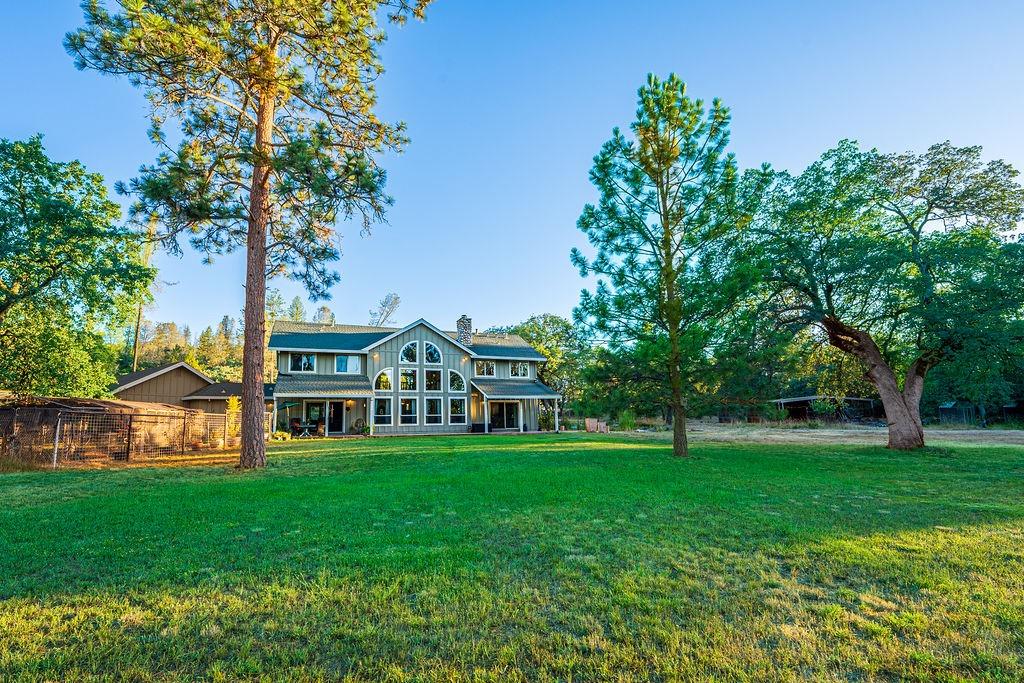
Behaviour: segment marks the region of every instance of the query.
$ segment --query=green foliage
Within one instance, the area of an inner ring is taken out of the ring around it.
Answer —
[[[560,316],[552,314],[533,315],[524,322],[507,327],[490,328],[489,332],[506,332],[520,336],[546,357],[546,361],[538,368],[538,379],[559,392],[567,403],[575,403],[581,396],[581,374],[591,352],[591,342],[584,328]]]
[[[751,264],[736,248],[766,174],[752,173],[742,183],[733,156],[727,153],[729,111],[717,98],[707,111],[702,100],[689,98],[685,84],[673,74],[664,83],[652,75],[638,93],[638,108],[629,139],[617,129],[595,158],[590,178],[600,194],[598,204],[585,206],[577,224],[597,253],[591,259],[575,248],[570,257],[582,276],[598,276],[596,291],[583,291],[574,316],[617,347],[665,337],[664,362],[674,411],[681,417],[696,366],[721,333],[720,320],[746,292],[751,281]],[[685,451],[685,440],[681,440],[676,451]],[[676,425],[679,434],[684,428],[681,418]]]
[[[142,241],[138,234],[117,225],[120,215],[119,206],[108,199],[102,177],[89,172],[78,162],[54,162],[46,156],[40,135],[24,141],[0,140],[0,257],[0,319],[9,314],[16,305],[25,304],[41,309],[50,306],[94,317],[118,316],[125,301],[143,295],[153,278],[153,270],[139,263]]]
[[[618,429],[624,431],[635,431],[637,427],[637,422],[635,413],[631,409],[626,409],[621,412],[618,417]]]
[[[300,297],[296,296],[293,299],[288,309],[288,320],[296,322],[304,322],[306,318],[306,311],[304,306]]]
[[[769,402],[764,404],[760,407],[760,414],[763,419],[769,422],[782,422],[787,418],[788,414],[786,408],[776,403]]]
[[[858,360],[880,393],[892,423],[898,414],[915,419],[926,375],[935,367],[964,357],[980,358],[1005,352],[1016,344],[1024,300],[1024,245],[1004,238],[1024,217],[1024,191],[1016,181],[1017,172],[1003,161],[982,162],[979,147],[956,148],[947,142],[933,145],[926,153],[893,155],[860,150],[854,142],[843,141],[797,177],[777,173],[765,214],[750,236],[762,251],[778,319],[785,325],[816,328],[818,337]]]
[[[86,320],[54,303],[44,310],[28,303],[21,303],[0,319],[0,388],[21,395],[96,397],[110,396],[110,388],[114,383],[115,356],[101,334]]]
[[[304,283],[314,296],[323,296],[339,277],[328,266],[339,257],[335,227],[339,219],[361,216],[364,231],[383,216],[390,199],[384,193],[385,172],[375,164],[374,155],[398,149],[406,142],[403,125],[384,124],[373,112],[376,101],[374,83],[381,70],[377,48],[386,36],[377,23],[382,1],[282,0],[272,3],[172,0],[120,1],[111,12],[102,1],[84,3],[85,27],[66,35],[65,46],[79,68],[126,76],[132,84],[143,88],[152,108],[150,137],[160,150],[157,160],[123,189],[138,198],[132,214],[137,217],[159,216],[165,245],[178,251],[180,236],[209,257],[244,246],[251,218],[268,221],[267,275],[287,275]],[[392,5],[391,20],[402,21],[411,13],[421,17],[428,0]],[[165,128],[169,121],[178,125],[181,134],[175,148]],[[265,186],[269,193],[253,205],[252,197],[261,197]],[[270,119],[261,130],[260,116]]]
[[[825,399],[816,399],[810,402],[810,406],[811,412],[815,415],[825,417],[833,417],[837,411],[837,403],[835,400]]]

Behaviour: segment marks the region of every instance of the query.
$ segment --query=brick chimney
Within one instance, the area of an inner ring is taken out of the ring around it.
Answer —
[[[456,340],[461,344],[465,346],[470,346],[472,343],[472,320],[464,314],[457,320],[457,333]]]

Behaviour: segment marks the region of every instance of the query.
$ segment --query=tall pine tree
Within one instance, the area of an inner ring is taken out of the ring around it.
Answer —
[[[196,249],[211,255],[244,247],[247,252],[241,467],[248,468],[265,465],[263,375],[266,279],[282,273],[302,281],[314,296],[323,296],[339,277],[328,266],[339,257],[334,226],[339,218],[360,215],[364,231],[381,218],[390,200],[383,191],[385,172],[375,164],[375,155],[404,145],[403,126],[388,125],[376,118],[374,82],[382,71],[376,47],[386,38],[377,18],[383,9],[391,21],[402,23],[410,14],[421,18],[429,0],[276,0],[272,2],[244,0],[115,0],[113,13],[99,0],[84,3],[85,27],[66,36],[65,45],[79,66],[126,77],[145,91],[152,108],[151,137],[161,150],[154,165],[144,167],[129,187],[138,199],[136,216],[159,215],[165,243],[176,249],[178,236],[186,236]],[[169,119],[180,125],[180,142],[174,148],[163,129]]]

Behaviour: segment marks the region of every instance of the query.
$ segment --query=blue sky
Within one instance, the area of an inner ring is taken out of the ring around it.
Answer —
[[[570,313],[583,282],[568,261],[569,250],[586,242],[574,225],[583,205],[595,197],[586,177],[592,158],[615,125],[627,126],[635,109],[635,93],[648,72],[681,74],[695,97],[721,97],[733,112],[732,148],[744,168],[767,161],[777,168],[801,169],[842,137],[887,151],[921,150],[940,140],[985,146],[985,154],[1024,168],[1024,40],[1024,2],[654,2],[489,2],[438,0],[425,22],[394,30],[382,52],[386,73],[380,84],[380,113],[385,120],[405,120],[413,142],[403,154],[384,160],[396,205],[371,237],[360,237],[357,225],[343,225],[341,280],[328,304],[342,321],[365,323],[368,309],[389,290],[401,294],[400,323],[421,317],[448,327],[464,312],[481,328],[519,321],[537,312]],[[155,154],[146,138],[145,99],[125,81],[76,70],[60,45],[63,34],[79,25],[82,15],[76,0],[2,1],[0,87],[6,98],[0,110],[0,137],[21,138],[41,131],[52,158],[78,159],[113,182],[130,177]],[[194,253],[183,257],[157,256],[163,285],[149,317],[189,324],[194,332],[242,308],[243,255],[226,256],[206,267]],[[277,281],[286,298],[305,294],[296,283]]]

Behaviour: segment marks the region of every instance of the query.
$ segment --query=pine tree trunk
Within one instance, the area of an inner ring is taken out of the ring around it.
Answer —
[[[265,402],[263,389],[264,373],[265,306],[266,302],[267,227],[270,216],[269,196],[271,143],[275,104],[272,95],[263,95],[258,111],[255,147],[256,154],[250,196],[247,242],[247,252],[242,385],[241,444],[239,467],[248,469],[266,466],[266,445],[264,439]]]
[[[676,457],[688,457],[688,442],[686,430],[686,409],[680,400],[672,406],[673,422],[673,455]]]

